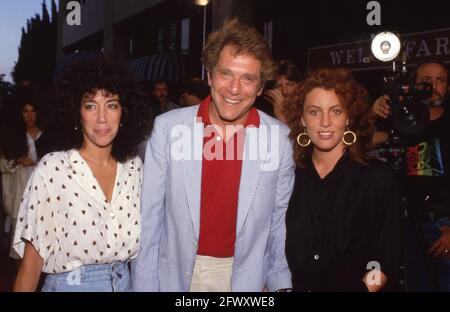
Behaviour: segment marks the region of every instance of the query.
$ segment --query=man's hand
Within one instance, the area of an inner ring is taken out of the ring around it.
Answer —
[[[441,232],[441,236],[436,240],[430,248],[428,252],[433,258],[443,257],[449,259],[450,259],[450,226],[444,226],[440,228]]]
[[[390,112],[390,107],[388,103],[390,100],[389,96],[385,95],[383,96],[382,96],[376,100],[372,107],[372,111],[375,115],[385,119],[389,116]]]

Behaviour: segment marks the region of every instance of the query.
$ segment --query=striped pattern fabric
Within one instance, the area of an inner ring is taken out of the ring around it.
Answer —
[[[138,80],[153,81],[160,79],[170,82],[182,82],[186,80],[186,72],[187,56],[172,52],[167,53],[153,54],[129,61],[130,68]],[[102,51],[81,51],[65,55],[61,61],[56,66],[53,77],[53,82],[55,83],[61,79],[65,70],[71,66],[81,63],[86,60],[99,58],[103,56]]]

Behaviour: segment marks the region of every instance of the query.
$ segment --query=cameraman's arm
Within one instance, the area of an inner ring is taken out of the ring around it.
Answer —
[[[384,143],[389,139],[389,135],[387,132],[379,131],[375,131],[372,137],[372,145],[375,146],[376,146],[380,144]]]
[[[385,119],[389,116],[390,112],[390,106],[388,103],[390,100],[389,96],[385,95],[382,96],[376,100],[372,107],[372,113],[376,116]]]
[[[376,100],[371,109],[374,116],[385,119],[389,116],[390,112],[390,107],[388,103],[390,99],[388,95],[384,95],[382,96]],[[372,142],[373,146],[375,146],[379,144],[381,144],[387,141],[389,137],[388,133],[384,131],[375,131],[372,138]]]

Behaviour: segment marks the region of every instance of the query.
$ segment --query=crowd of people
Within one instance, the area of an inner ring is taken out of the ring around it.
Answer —
[[[258,292],[351,291],[366,292],[389,291],[450,291],[450,183],[447,168],[450,146],[449,124],[447,108],[448,70],[444,64],[432,61],[419,65],[411,77],[412,83],[429,82],[433,87],[432,97],[424,101],[429,113],[429,122],[419,134],[405,136],[405,170],[401,176],[394,174],[391,166],[374,157],[376,146],[390,140],[391,129],[383,126],[379,120],[390,120],[391,98],[383,94],[372,104],[365,88],[345,68],[324,68],[303,74],[291,60],[273,61],[266,40],[257,30],[236,20],[231,20],[210,35],[203,51],[202,61],[207,73],[207,82],[194,77],[182,85],[178,105],[169,99],[169,83],[163,80],[154,81],[150,90],[134,79],[126,64],[116,59],[100,58],[79,63],[67,70],[44,101],[38,97],[16,96],[3,120],[0,136],[0,163],[5,231],[11,236],[11,256],[18,260],[14,291],[107,291]]]

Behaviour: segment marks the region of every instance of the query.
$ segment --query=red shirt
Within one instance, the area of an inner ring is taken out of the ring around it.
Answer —
[[[207,97],[200,105],[198,113],[204,124],[204,134],[202,168],[201,195],[199,243],[197,254],[206,256],[219,257],[233,257],[235,244],[238,200],[244,143],[245,139],[245,129],[238,131],[226,143],[211,124],[209,116],[211,97]],[[243,127],[254,126],[259,127],[260,119],[256,108],[251,108]]]

